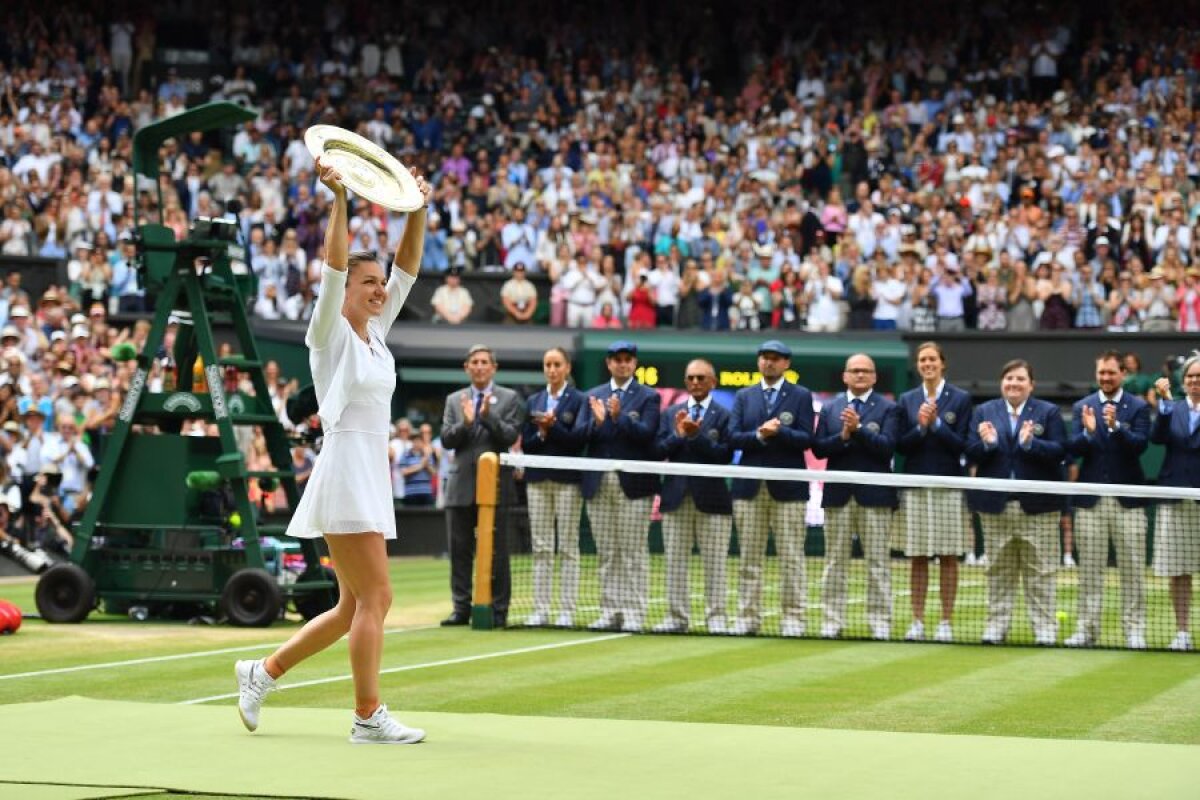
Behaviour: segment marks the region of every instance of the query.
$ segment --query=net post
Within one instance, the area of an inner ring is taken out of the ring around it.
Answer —
[[[471,627],[476,630],[491,630],[494,626],[492,603],[492,577],[496,510],[499,481],[499,457],[494,451],[481,454],[477,462],[476,499],[477,509],[475,575]]]

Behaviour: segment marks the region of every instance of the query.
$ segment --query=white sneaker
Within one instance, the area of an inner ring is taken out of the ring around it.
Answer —
[[[879,641],[885,641],[890,639],[890,625],[884,623],[880,623],[872,626],[872,638]]]
[[[923,641],[925,638],[925,631],[923,621],[917,620],[912,623],[905,636],[905,641]]]
[[[804,622],[794,619],[786,619],[782,622],[781,629],[781,636],[791,638],[799,638],[804,636],[805,632],[805,626]]]
[[[624,632],[631,633],[642,633],[644,625],[641,617],[637,615],[627,614],[624,617],[624,622],[620,629]]]
[[[528,627],[543,627],[547,625],[549,620],[548,614],[541,612],[536,612],[532,614],[525,620],[524,625]]]
[[[554,626],[560,628],[574,628],[574,620],[573,615],[569,612],[562,612],[555,621]]]
[[[978,557],[976,564],[977,566],[983,568],[987,568],[991,565],[988,557],[986,553]]]
[[[1134,633],[1127,636],[1127,648],[1133,650],[1147,650],[1147,644],[1145,638],[1142,634]]]
[[[735,636],[752,636],[757,635],[759,628],[759,624],[757,620],[753,620],[738,618],[730,630],[731,634]]]
[[[1068,552],[1064,554],[1063,559],[1063,567],[1069,569],[1074,569],[1077,565],[1075,560],[1072,554]]]
[[[235,662],[235,676],[239,691],[238,708],[241,719],[245,727],[252,732],[258,728],[260,709],[266,695],[277,688],[276,682],[267,672],[264,665],[265,659],[243,660]]]
[[[653,627],[652,632],[660,634],[679,634],[686,633],[688,628],[687,623],[672,617],[668,617]]]
[[[977,558],[974,552],[970,552],[966,555],[965,562],[965,566],[977,566]]]
[[[944,620],[939,622],[934,637],[934,642],[945,643],[949,643],[953,642],[953,634],[951,622]]]
[[[1054,647],[1057,643],[1057,636],[1056,631],[1051,630],[1048,630],[1035,633],[1035,645],[1043,647]]]
[[[1189,632],[1179,631],[1176,636],[1169,646],[1167,650],[1176,651],[1189,651],[1193,650],[1193,643],[1191,634]]]
[[[385,705],[381,704],[368,719],[362,719],[355,714],[350,739],[352,744],[414,744],[423,740],[427,733],[421,729],[407,727],[390,716]]]
[[[983,644],[998,645],[1002,643],[1004,639],[1004,635],[999,629],[992,627],[986,627],[980,640]]]
[[[831,623],[825,623],[821,629],[820,636],[824,639],[835,639],[839,638],[841,632],[839,627],[835,624]]]
[[[599,618],[588,626],[588,629],[594,631],[613,631],[619,629],[620,615],[613,612],[603,612]]]
[[[728,633],[728,629],[725,618],[721,616],[713,616],[707,623],[707,630],[709,634],[716,635],[724,635]]]
[[[1078,648],[1092,647],[1094,643],[1091,637],[1086,631],[1081,630],[1077,630],[1073,635],[1067,638],[1064,642],[1065,647]]]

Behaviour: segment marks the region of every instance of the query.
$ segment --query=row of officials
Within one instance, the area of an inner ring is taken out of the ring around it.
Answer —
[[[475,538],[475,463],[481,452],[507,452],[518,440],[527,454],[728,465],[736,452],[743,466],[801,468],[809,450],[833,471],[891,473],[895,454],[902,454],[904,473],[1060,482],[1068,462],[1076,462],[1081,482],[1145,485],[1139,457],[1151,440],[1166,447],[1159,485],[1200,488],[1200,353],[1183,365],[1184,398],[1172,399],[1168,380],[1158,381],[1158,408],[1121,389],[1126,370],[1120,353],[1106,350],[1095,358],[1097,391],[1074,404],[1069,433],[1058,405],[1036,398],[1033,367],[1023,359],[1010,360],[1001,370],[1001,396],[975,405],[967,392],[946,381],[946,357],[937,342],[923,343],[915,353],[921,384],[893,401],[874,391],[877,370],[869,354],[852,354],[843,369],[844,389],[816,412],[810,390],[784,377],[792,368],[790,348],[772,339],[756,350],[760,383],[739,390],[729,411],[713,401],[716,371],[703,357],[689,362],[684,377],[687,399],[663,409],[659,392],[636,382],[637,345],[617,340],[606,351],[609,380],[585,392],[571,386],[568,353],[555,347],[543,355],[546,388],[525,398],[495,382],[496,356],[486,344],[471,347],[464,366],[472,385],[447,396],[442,442],[457,453],[446,491],[453,609],[444,626],[468,623]],[[637,632],[646,630],[649,574],[648,530],[655,496],[659,495],[667,570],[667,611],[653,632],[682,633],[702,621],[692,619],[688,573],[694,548],[703,564],[706,631],[717,634],[756,635],[768,613],[779,616],[782,636],[804,636],[809,622],[804,545],[809,482],[646,475],[632,472],[526,468],[535,592],[528,625],[575,627],[580,576],[579,535],[584,502],[597,552],[601,607],[588,628]],[[892,638],[891,546],[894,536],[911,562],[912,620],[905,639],[924,640],[930,561],[939,563],[940,613],[930,639],[952,642],[959,559],[974,549],[971,513],[979,514],[988,560],[988,607],[982,642],[999,645],[1009,635],[1018,589],[1022,585],[1036,643],[1051,646],[1059,641],[1055,593],[1065,495],[903,488],[827,480],[822,493],[826,532],[819,635],[837,639],[847,625],[847,573],[854,536],[861,542],[867,567],[867,622],[874,639]],[[1120,622],[1127,647],[1146,649],[1146,501],[1135,497],[1072,496],[1080,573],[1077,626],[1063,644],[1082,648],[1099,643],[1109,542],[1115,549],[1121,584]],[[1168,578],[1178,630],[1167,647],[1190,651],[1191,576],[1200,568],[1200,503],[1162,502],[1155,516],[1154,572]],[[511,589],[506,542],[497,536],[493,581],[495,622],[506,625]],[[779,609],[764,607],[764,569],[768,538],[773,535],[779,564]],[[728,614],[726,565],[734,523],[739,536],[737,611]]]

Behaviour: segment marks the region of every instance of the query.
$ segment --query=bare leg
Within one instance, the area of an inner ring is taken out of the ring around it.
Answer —
[[[923,556],[913,556],[911,560],[911,600],[914,622],[924,622],[926,599],[928,585],[929,559]]]
[[[392,602],[392,591],[389,577],[385,539],[378,532],[325,537],[339,578],[341,593],[353,596],[353,616],[349,628],[349,654],[355,694],[355,709],[361,719],[369,717],[379,706],[379,673],[382,651],[384,621]]]
[[[1171,576],[1170,581],[1170,590],[1177,623],[1177,629],[1182,632],[1190,631],[1190,610],[1192,591],[1192,575],[1183,575],[1181,576]]]
[[[278,679],[290,669],[309,657],[325,649],[349,633],[357,605],[354,596],[342,582],[337,606],[309,621],[285,643],[265,660],[265,669],[272,678]],[[339,581],[342,581],[339,569]]]
[[[942,609],[942,621],[951,622],[955,604],[958,585],[958,563],[957,556],[952,554],[943,556],[939,559],[940,573],[940,585]]]

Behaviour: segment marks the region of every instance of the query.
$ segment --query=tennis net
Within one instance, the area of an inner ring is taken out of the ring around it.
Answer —
[[[513,589],[507,624],[655,633],[779,636],[1084,647],[1191,650],[1190,621],[1183,601],[1200,566],[1200,489],[870,473],[540,456],[512,453],[500,457],[520,477],[527,467],[569,470],[585,476],[588,498],[582,500],[579,485],[541,481],[523,486],[527,501],[508,531]]]

